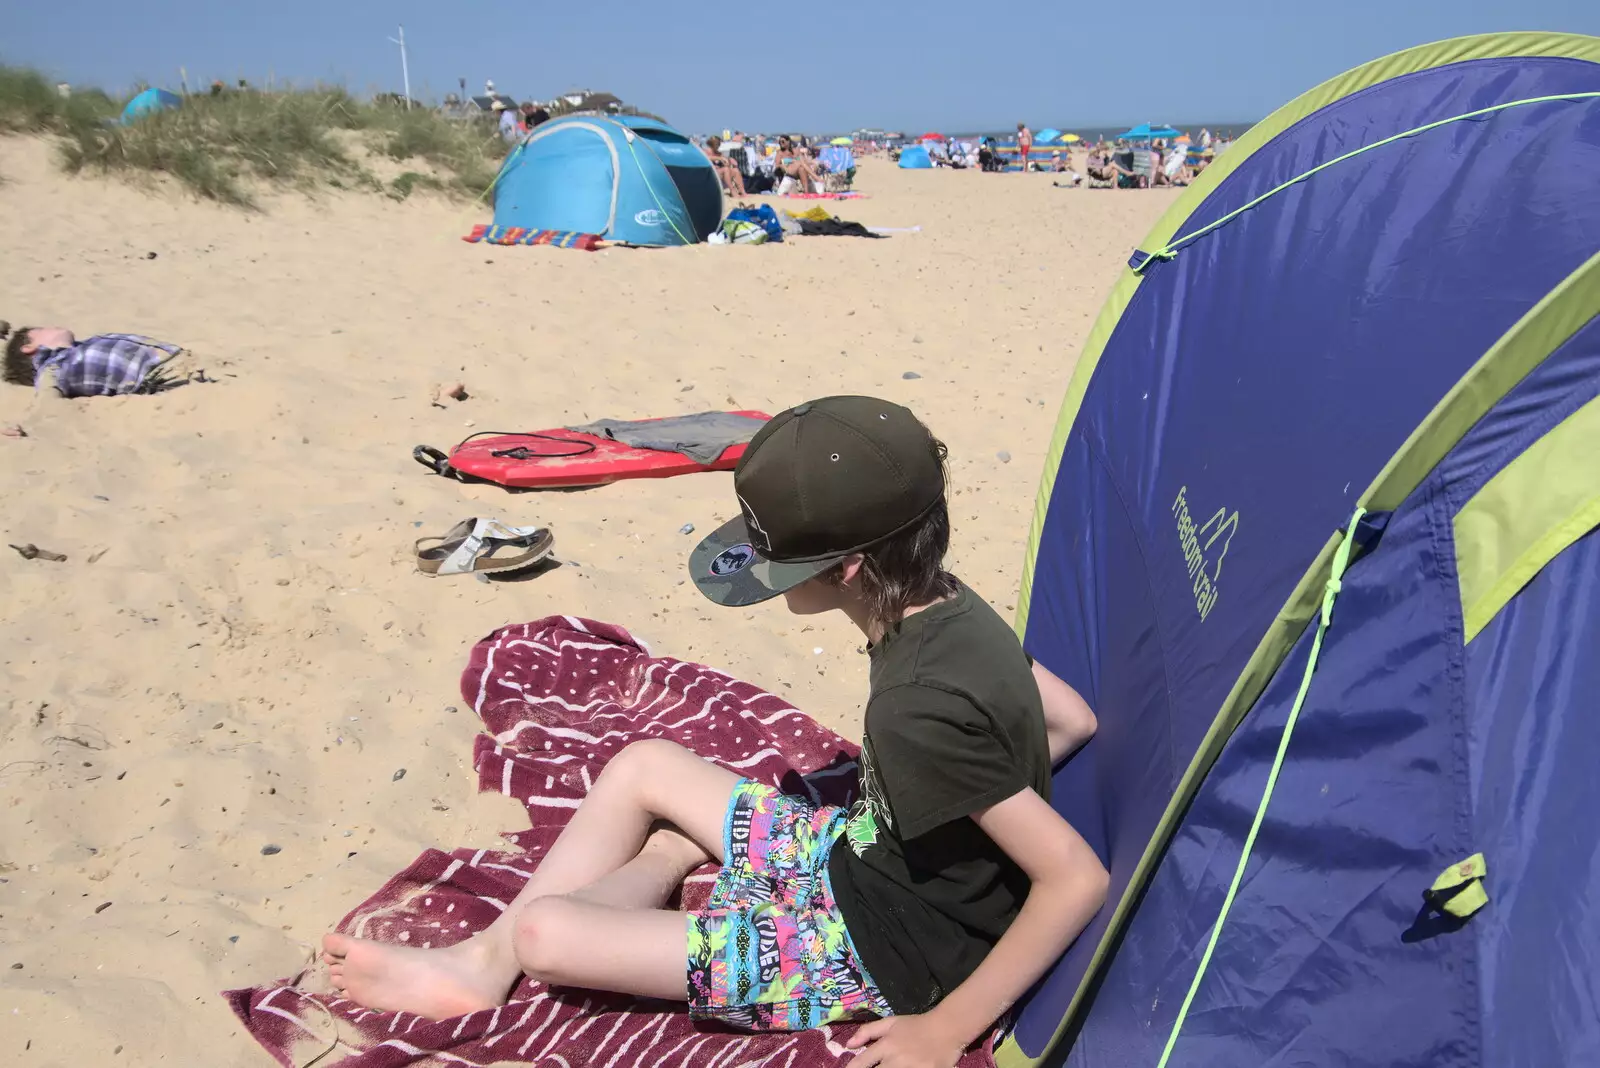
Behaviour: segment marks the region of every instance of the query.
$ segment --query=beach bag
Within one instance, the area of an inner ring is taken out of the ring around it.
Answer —
[[[762,228],[772,241],[782,241],[784,232],[775,210],[769,205],[763,204],[755,208],[735,208],[728,213],[727,219],[752,223]]]
[[[770,239],[767,231],[756,223],[731,217],[723,222],[720,231],[712,235],[712,243],[743,244],[758,244],[765,243]],[[719,237],[723,239],[720,241],[713,240]]]

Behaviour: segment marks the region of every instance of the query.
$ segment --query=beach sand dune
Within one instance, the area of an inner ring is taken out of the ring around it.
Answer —
[[[1059,399],[1095,312],[1128,252],[1173,196],[1054,190],[1048,177],[909,172],[868,161],[857,184],[872,196],[836,209],[870,225],[923,227],[887,240],[807,239],[780,246],[588,253],[472,246],[458,240],[483,214],[446,201],[337,195],[271,198],[257,215],[55,172],[45,143],[0,140],[0,314],[16,322],[147,333],[196,348],[219,381],[161,395],[39,404],[24,387],[0,388],[0,424],[21,423],[28,437],[0,439],[3,541],[65,553],[65,563],[0,555],[0,634],[5,682],[0,737],[0,1052],[7,1064],[262,1065],[268,1060],[234,1024],[217,991],[298,971],[321,932],[426,846],[489,845],[524,817],[509,800],[476,796],[469,760],[476,721],[456,690],[468,647],[496,625],[562,612],[624,623],[662,653],[705,662],[764,685],[854,738],[867,671],[861,636],[841,621],[792,618],[780,606],[717,610],[683,581],[687,522],[704,531],[731,513],[731,475],[704,475],[570,493],[514,495],[431,477],[409,457],[418,442],[447,447],[467,434],[736,407],[775,411],[816,394],[863,391],[906,403],[952,448],[954,569],[1006,614],[1013,610],[1034,493]],[[473,514],[554,528],[560,566],[528,581],[490,584],[415,574],[410,544]],[[435,383],[464,381],[471,399],[430,406]]]

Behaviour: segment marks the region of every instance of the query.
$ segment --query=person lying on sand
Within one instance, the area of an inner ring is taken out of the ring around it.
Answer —
[[[54,327],[20,327],[6,343],[2,378],[8,383],[38,387],[51,384],[53,394],[67,398],[157,393],[195,381],[207,381],[189,349],[130,334],[105,334],[78,341],[69,329]],[[0,320],[0,339],[10,333],[9,324]]]
[[[871,397],[830,397],[797,406],[771,420],[751,441],[733,480],[742,514],[706,538],[689,557],[690,576],[710,600],[741,607],[782,595],[795,615],[843,612],[869,642],[871,688],[866,704],[858,799],[848,811],[752,781],[664,739],[636,741],[610,760],[526,885],[488,929],[448,948],[417,949],[328,933],[322,947],[335,989],[361,1005],[441,1019],[500,1006],[523,974],[545,983],[679,1001],[696,1018],[759,1031],[802,1029],[877,1017],[852,1036],[853,1068],[887,1065],[951,1066],[1055,961],[1104,903],[1109,877],[1092,849],[1048,803],[1053,764],[1093,734],[1095,718],[1077,693],[1029,660],[1010,627],[980,597],[941,567],[950,539],[944,447],[908,409]],[[664,908],[687,875],[712,858],[721,865],[708,907],[685,913]]]

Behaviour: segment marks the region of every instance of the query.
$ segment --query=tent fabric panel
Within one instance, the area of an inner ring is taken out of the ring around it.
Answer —
[[[1464,652],[1448,532],[1451,503],[1436,478],[1387,522],[1375,547],[1347,570],[1315,673],[1240,890],[1175,1048],[1173,1063],[1189,1068],[1231,1068],[1244,1064],[1375,1064],[1437,1068],[1478,1068],[1476,945],[1470,933],[1437,934],[1420,921],[1421,894],[1441,870],[1477,850],[1463,806],[1468,786],[1461,683]],[[1298,688],[1313,635],[1309,627],[1212,768],[1184,818],[1104,976],[1066,1062],[1074,1068],[1155,1065],[1215,922]]]
[[[1373,482],[1362,499],[1374,511],[1392,511],[1495,404],[1553,352],[1563,347],[1579,331],[1592,326],[1595,309],[1600,308],[1600,252],[1595,253],[1523,316],[1451,390]]]
[[[640,137],[630,139],[619,137],[620,177],[618,208],[612,236],[619,241],[642,246],[659,247],[692,244],[698,240],[695,225],[672,177],[655,152],[655,145]]]
[[[599,234],[610,238],[616,210],[621,166],[609,131],[600,120],[558,120],[535,131],[507,156],[495,188],[495,225]]]
[[[1600,400],[1593,400],[1565,419],[1490,479],[1454,517],[1454,536],[1467,642],[1471,641],[1533,576],[1555,557],[1600,522]]]
[[[1267,190],[1307,172],[1329,160],[1409,130],[1511,102],[1600,91],[1600,63],[1573,59],[1508,56],[1472,60],[1414,72],[1340,98],[1326,106],[1313,120],[1289,128],[1271,143],[1276,170],[1273,183],[1257,188],[1237,182],[1223,182],[1185,218],[1174,237],[1182,237],[1244,207]],[[1337,179],[1354,165],[1369,164],[1371,156],[1389,156],[1417,143],[1440,139],[1473,139],[1473,129],[1490,122],[1503,131],[1533,120],[1520,113],[1526,110],[1548,115],[1550,107],[1582,115],[1595,105],[1592,99],[1547,100],[1493,112],[1474,119],[1450,123],[1371,149],[1278,194],[1282,197],[1324,178]],[[1140,246],[1147,253],[1165,247],[1171,238],[1160,245]],[[1529,158],[1515,165],[1527,168],[1538,161]],[[1402,198],[1408,189],[1395,190]]]
[[[1125,884],[1133,878],[1141,855],[1135,850],[1111,851],[1110,843],[1143,833],[1143,829],[1159,819],[1168,797],[1164,792],[1124,790],[1106,775],[1128,766],[1153,768],[1164,781],[1176,775],[1166,713],[1167,682],[1149,589],[1126,585],[1116,597],[1108,596],[1107,577],[1115,573],[1141,573],[1140,548],[1126,512],[1112,504],[1096,508],[1079,525],[1069,548],[1080,565],[1063,573],[1063,581],[1042,592],[1038,618],[1082,623],[1049,628],[1051,641],[1033,654],[1076,687],[1092,707],[1119,709],[1119,716],[1102,718],[1095,740],[1054,773],[1051,802],[1059,809],[1093,814],[1073,824],[1112,872],[1113,882]],[[1074,482],[1100,501],[1110,492],[1103,461],[1080,439],[1069,448],[1064,464]],[[1035,997],[1064,1006],[1072,994],[1076,976],[1059,970],[1044,978]],[[1107,907],[1078,939],[1077,946],[1094,947],[1113,918],[1113,910]],[[1108,648],[1121,648],[1131,669],[1104,676],[1097,673]],[[1035,1052],[1054,1030],[1056,1019],[1041,1033],[1019,1032]],[[1074,510],[1082,502],[1062,500],[1057,507]]]
[[[1600,680],[1600,531],[1591,531],[1555,558],[1486,625],[1466,651],[1466,688],[1474,714],[1469,733],[1474,843],[1487,856],[1489,904],[1468,925],[1480,944],[1480,1010],[1484,1023],[1482,1064],[1510,1068],[1600,1064],[1600,906],[1594,897],[1600,878],[1600,776],[1595,775],[1594,754],[1600,751],[1600,717],[1594,714]]]
[[[1473,60],[1515,56],[1562,57],[1590,64],[1600,64],[1600,38],[1584,35],[1529,32],[1466,36],[1402,51],[1358,67],[1316,86],[1263,119],[1206,167],[1154,226],[1139,247],[1150,250],[1164,247],[1182,229],[1193,229],[1190,216],[1252,155],[1293,126],[1340,99],[1403,75]],[[1062,450],[1106,344],[1139,285],[1141,276],[1125,269],[1100,312],[1076,364],[1054,427],[1037,498],[1023,572],[1015,628],[1020,635],[1026,632],[1038,545]]]
[[[665,184],[651,171],[649,203],[672,215],[674,244],[682,243],[682,237],[687,236],[694,242],[704,241],[721,223],[723,206],[721,185],[707,156],[684,135],[660,124],[650,124],[639,129],[639,135],[629,143],[642,159],[647,152],[657,160],[667,178]]]

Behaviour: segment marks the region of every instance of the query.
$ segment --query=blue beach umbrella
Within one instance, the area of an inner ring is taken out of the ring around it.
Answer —
[[[1153,127],[1147,122],[1117,135],[1117,139],[1132,141],[1147,141],[1159,138],[1179,137],[1180,131],[1166,126],[1157,126]]]
[[[1054,128],[1048,128],[1039,132],[1035,137],[1035,141],[1040,144],[1046,144],[1055,140],[1061,136],[1061,131]]]

